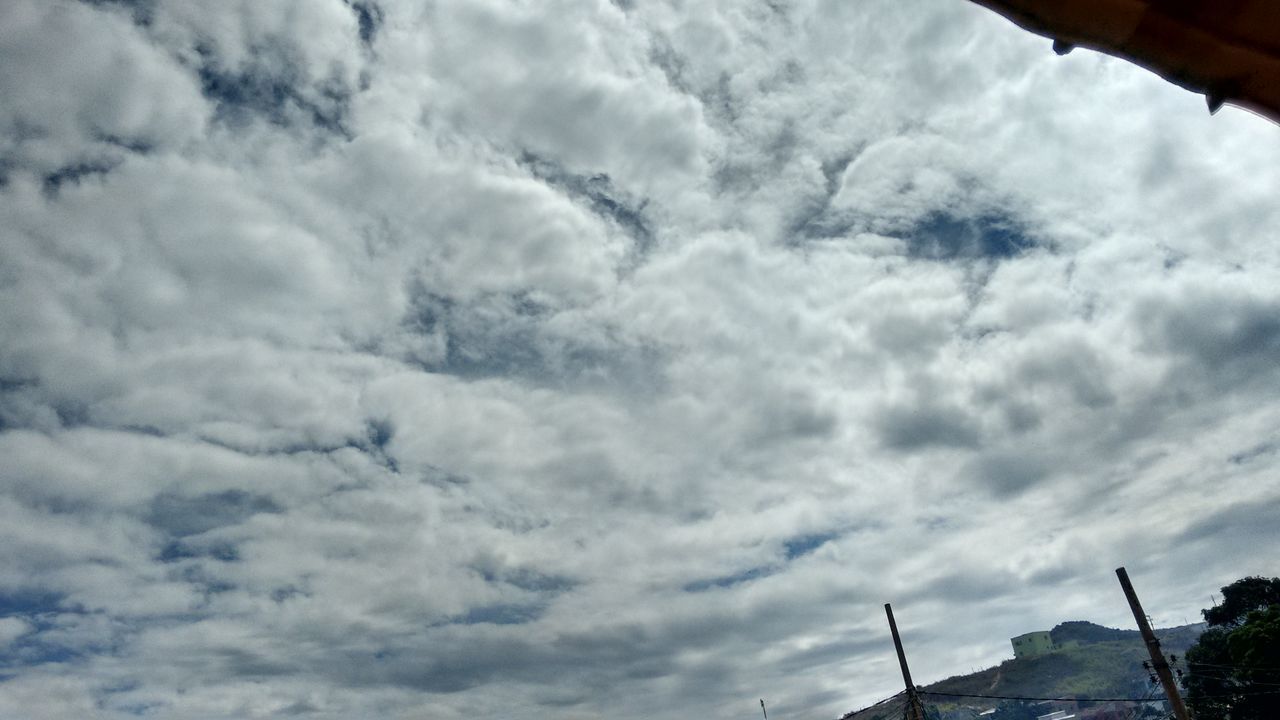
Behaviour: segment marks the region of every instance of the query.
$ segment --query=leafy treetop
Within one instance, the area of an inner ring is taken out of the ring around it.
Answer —
[[[1223,600],[1217,606],[1201,611],[1208,625],[1215,627],[1235,628],[1244,623],[1251,611],[1260,610],[1276,604],[1280,604],[1280,578],[1268,578],[1253,576],[1242,579],[1222,588]]]

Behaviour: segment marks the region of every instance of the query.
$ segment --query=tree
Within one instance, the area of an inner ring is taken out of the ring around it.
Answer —
[[[1274,692],[1280,682],[1280,578],[1246,577],[1222,588],[1223,602],[1202,612],[1209,627],[1186,653],[1187,672],[1182,683],[1187,692],[1187,703],[1198,720],[1269,720],[1280,717],[1280,695]]]
[[[1211,626],[1234,628],[1239,626],[1252,611],[1265,609],[1269,606],[1280,603],[1280,578],[1267,578],[1251,576],[1239,580],[1221,589],[1224,598],[1219,605],[1202,611],[1205,620]]]

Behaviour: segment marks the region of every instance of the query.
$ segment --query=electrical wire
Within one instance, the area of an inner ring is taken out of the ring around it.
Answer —
[[[1153,684],[1146,694],[1146,699],[1142,702],[1133,704],[1129,710],[1127,715],[1126,720],[1135,720],[1140,712],[1145,708],[1147,703],[1154,699],[1157,692],[1158,686]]]
[[[921,690],[917,693],[924,695],[935,695],[953,697],[964,697],[988,699],[1034,701],[1079,702],[1146,702],[1145,698],[1101,698],[1079,697],[1047,697],[1013,696],[955,693],[950,693]],[[1280,694],[1280,691],[1259,691],[1257,692],[1242,692],[1203,695],[1200,697],[1231,697]]]
[[[1258,670],[1264,670],[1280,672],[1280,667],[1270,666],[1244,666],[1186,661],[1184,657],[1184,661],[1190,667],[1201,667],[1251,671]]]
[[[1158,686],[1154,686],[1145,697],[1137,698],[1042,697],[998,695],[967,693],[954,693],[916,689],[918,695],[1041,702],[1118,702],[1144,704],[1152,701],[1157,693]],[[1209,679],[1219,680],[1230,679],[1225,673],[1230,670],[1254,671],[1259,670],[1274,670],[1280,673],[1280,667],[1250,666],[1237,666],[1208,663],[1186,662],[1187,667],[1199,667],[1213,670],[1223,674],[1202,673]],[[890,710],[890,715],[907,710],[911,700],[902,691],[866,706],[843,717],[847,717],[876,708],[895,699],[899,699]],[[1204,698],[1237,697],[1280,694],[1280,690],[1268,690],[1253,692],[1243,691],[1200,695]],[[1258,682],[1246,682],[1247,685],[1272,687],[1280,687],[1280,683]]]
[[[885,704],[895,699],[899,699],[898,705],[905,707],[906,699],[901,699],[906,697],[905,691],[899,691],[899,692],[870,704],[864,707],[841,716],[840,720],[851,717],[855,715],[872,709]]]
[[[889,717],[906,716],[906,708],[909,704],[908,701],[901,701],[893,703],[891,707],[876,707],[882,703],[887,702],[894,699],[891,696],[873,705],[869,705],[860,710],[856,710],[845,717],[875,710],[877,717]]]
[[[1200,695],[1198,697],[1207,698],[1234,697],[1250,697],[1264,695],[1280,695],[1280,690],[1271,690],[1251,692],[1245,689],[1235,692],[1206,694]]]
[[[929,695],[936,695],[954,697],[962,697],[1007,700],[1074,702],[1078,701],[1101,702],[1146,702],[1145,698],[1098,698],[1076,697],[1039,697],[994,695],[940,692],[921,690],[918,694]]]
[[[1224,670],[1210,672],[1202,671],[1196,671],[1189,677],[1199,677],[1207,680],[1220,681],[1232,681],[1237,682],[1243,685],[1273,687],[1280,687],[1280,683],[1274,682],[1259,681],[1250,679],[1242,679]]]

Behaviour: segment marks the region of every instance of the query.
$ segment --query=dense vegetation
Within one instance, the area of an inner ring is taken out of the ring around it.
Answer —
[[[1051,629],[1050,634],[1053,642],[1058,645],[1066,645],[1072,642],[1093,643],[1130,640],[1139,637],[1138,630],[1123,630],[1101,626],[1096,624],[1084,621],[1066,621]]]
[[[1188,671],[1184,679],[1188,705],[1199,720],[1273,720],[1280,717],[1280,657],[1280,578],[1246,577],[1222,588],[1223,598],[1221,603],[1202,612],[1209,627],[1186,655]]]

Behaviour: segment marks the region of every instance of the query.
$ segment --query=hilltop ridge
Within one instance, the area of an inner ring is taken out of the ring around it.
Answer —
[[[1153,690],[1147,671],[1141,665],[1150,657],[1138,631],[1110,628],[1085,621],[1066,621],[1049,630],[1054,649],[1034,657],[1012,658],[997,665],[972,673],[954,676],[920,687],[924,693],[953,693],[957,695],[926,695],[925,701],[947,714],[968,708],[977,711],[994,707],[998,701],[974,696],[991,695],[1029,697],[1115,698],[1158,696]],[[1194,644],[1206,626],[1202,623],[1159,629],[1155,631],[1165,652],[1180,657]],[[845,715],[841,720],[874,720],[884,712],[874,706]]]

